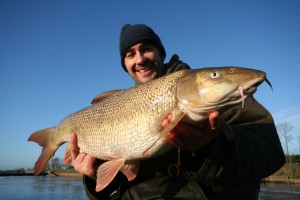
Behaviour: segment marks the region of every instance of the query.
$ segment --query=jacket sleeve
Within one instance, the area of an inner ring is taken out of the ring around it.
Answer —
[[[217,138],[207,159],[221,166],[218,179],[221,184],[236,184],[248,182],[256,182],[276,172],[285,162],[285,158],[279,138],[271,114],[260,104],[253,98],[248,98],[245,102],[244,108],[238,105],[227,111],[222,115],[224,119],[230,126],[234,134],[234,138],[229,142],[222,131],[218,134]]]

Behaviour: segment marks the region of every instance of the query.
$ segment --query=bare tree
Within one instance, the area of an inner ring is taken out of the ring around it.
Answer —
[[[293,128],[293,127],[290,123],[284,122],[286,123],[282,123],[276,126],[278,132],[282,139],[282,142],[286,152],[287,157],[289,157],[290,153],[289,155],[289,144],[292,140],[292,134],[291,136],[290,132]]]
[[[61,167],[60,159],[57,157],[53,158],[49,161],[51,162],[50,165],[52,170],[55,169],[60,169]]]
[[[298,142],[299,148],[299,152],[298,152],[300,156],[300,135],[298,135]]]

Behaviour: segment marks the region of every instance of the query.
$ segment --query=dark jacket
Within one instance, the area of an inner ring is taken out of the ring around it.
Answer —
[[[177,163],[177,151],[175,148],[166,154],[162,156],[141,161],[138,175],[133,181],[129,182],[123,174],[119,173],[110,185],[100,192],[95,193],[95,180],[85,176],[83,180],[87,194],[90,199],[182,199],[240,199],[247,200],[258,199],[259,187],[259,181],[277,171],[285,162],[285,157],[278,136],[271,114],[261,105],[255,99],[247,98],[243,110],[239,104],[229,111],[222,114],[223,119],[229,124],[233,131],[234,137],[230,142],[222,131],[219,132],[214,142],[203,149],[193,152],[181,151],[181,160],[183,167],[182,173],[178,176],[171,176],[167,173],[169,164]],[[183,69],[189,69],[188,65],[180,61],[178,56],[174,54],[169,63],[164,65],[166,74]]]

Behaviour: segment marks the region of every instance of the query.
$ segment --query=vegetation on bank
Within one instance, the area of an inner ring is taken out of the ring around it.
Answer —
[[[74,170],[72,165],[70,164],[66,164],[68,165],[63,164],[63,160],[57,157],[50,159],[45,168],[44,171],[56,171],[59,173],[61,173],[63,171],[65,173],[75,173],[75,170]],[[24,168],[23,168],[8,170],[0,170],[0,175],[3,174],[20,174],[33,173],[34,169],[34,167],[26,169]]]
[[[300,155],[292,155],[286,157],[287,163],[279,170],[270,177],[286,177],[289,179],[300,179]],[[49,171],[54,174],[60,175],[62,174],[66,175],[69,173],[78,174],[78,172],[76,172],[71,164],[65,165],[63,163],[61,159],[57,158],[52,158],[45,169],[45,171]],[[19,173],[17,174],[24,173],[33,172],[34,168],[25,170],[24,168],[20,168],[22,169],[8,170],[0,170],[0,174],[11,173]]]
[[[289,178],[290,179],[300,179],[300,164],[296,163],[286,163],[282,168],[272,175],[273,176],[285,176]]]

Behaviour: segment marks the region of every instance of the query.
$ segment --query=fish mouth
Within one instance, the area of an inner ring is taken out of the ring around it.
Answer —
[[[241,102],[242,104],[242,108],[244,107],[245,99],[256,92],[259,85],[265,81],[271,88],[273,90],[272,86],[269,80],[265,77],[258,77],[253,79],[247,80],[245,81],[238,86],[236,90],[234,90],[231,94],[227,94],[226,97],[219,101],[209,103],[207,108],[211,109],[212,108],[218,108],[220,104],[221,105],[229,105],[231,104],[227,102],[236,103]]]
[[[248,81],[246,81],[239,86],[238,89],[238,90],[242,90],[244,94],[250,94],[256,91],[257,87],[262,83],[265,82],[269,85],[272,90],[273,90],[273,88],[271,82],[265,77],[257,77],[259,78],[252,79]]]
[[[273,91],[273,88],[271,82],[264,76],[265,77],[260,77],[253,79],[250,80],[245,82],[238,87],[238,91],[240,95],[242,102],[242,109],[244,106],[244,102],[246,98],[250,95],[255,93],[257,89],[258,86],[265,81],[270,87]]]

